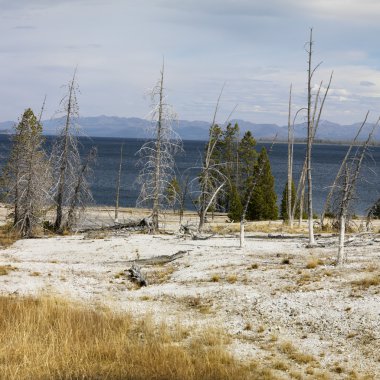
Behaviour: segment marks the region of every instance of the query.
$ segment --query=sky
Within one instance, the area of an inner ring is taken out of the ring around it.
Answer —
[[[378,41],[380,33],[380,0],[132,0],[0,0],[0,121],[17,120],[26,107],[30,107],[38,112],[46,94],[45,118],[52,118],[60,108],[60,101],[76,67],[80,93],[78,97],[81,116],[95,116],[148,117],[150,106],[149,89],[153,87],[158,79],[163,59],[165,63],[165,87],[167,98],[180,119],[211,121],[217,97],[224,85],[217,121],[223,122],[237,105],[232,117],[258,123],[276,123],[284,126],[287,122],[289,85],[293,85],[293,112],[306,105],[307,57],[305,47],[311,26],[313,30],[314,50],[313,64],[322,63],[313,77],[313,88],[323,80],[326,84],[333,69],[334,75],[322,118],[336,123],[347,124],[362,121],[368,109],[372,122],[380,116],[380,45]],[[305,117],[300,113],[300,122]]]

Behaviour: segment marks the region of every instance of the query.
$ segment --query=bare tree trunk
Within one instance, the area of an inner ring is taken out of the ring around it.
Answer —
[[[160,80],[159,103],[157,126],[157,133],[155,158],[155,162],[154,187],[155,185],[153,200],[152,216],[153,228],[154,232],[158,231],[159,225],[159,202],[160,190],[161,160],[161,153],[162,131],[162,122],[163,100],[163,90],[164,68],[164,64],[162,67]]]
[[[291,84],[289,95],[289,101],[288,124],[288,168],[287,191],[287,211],[290,230],[293,228],[292,197],[292,190],[293,176],[292,172],[293,162],[293,132],[291,128],[292,127],[291,122],[291,113],[292,91],[292,86]]]
[[[310,31],[309,49],[308,52],[308,75],[307,116],[307,172],[308,194],[308,221],[309,241],[309,245],[313,245],[315,244],[313,224],[313,216],[312,193],[312,184],[311,161],[312,143],[313,127],[312,120],[311,99],[312,95],[311,90],[312,90],[311,85],[312,86],[311,82],[313,73],[312,70],[312,49],[313,45],[312,34],[312,28]]]
[[[245,246],[245,224],[244,220],[241,220],[240,223],[240,248],[244,248]]]
[[[116,196],[115,213],[115,217],[114,219],[115,223],[118,223],[118,219],[119,203],[120,188],[121,180],[122,163],[123,157],[123,145],[122,143],[120,150],[120,159],[118,175],[117,183],[116,188]]]
[[[213,152],[220,136],[219,135],[215,135],[214,130],[216,119],[220,101],[224,88],[223,86],[219,95],[217,101],[214,112],[213,118],[210,129],[210,134],[204,161],[202,170],[201,179],[201,184],[200,205],[198,213],[199,217],[198,231],[200,232],[203,230],[206,219],[207,212],[212,203],[208,202],[210,195],[211,191],[210,186],[210,173],[212,165],[211,160]],[[214,199],[214,197],[211,198]]]
[[[76,69],[74,74],[69,86],[68,105],[66,111],[66,119],[64,133],[64,146],[62,154],[62,159],[59,174],[58,186],[57,190],[56,201],[56,218],[54,226],[55,230],[59,231],[62,227],[63,211],[64,194],[64,190],[66,183],[66,172],[68,164],[69,136],[69,132],[72,113],[72,107],[75,83]]]
[[[339,265],[343,265],[345,261],[345,252],[344,248],[345,232],[346,218],[344,213],[342,213],[339,219],[339,244],[338,253],[337,264]]]
[[[298,224],[300,228],[302,225],[304,208],[305,194],[305,189],[306,175],[306,171],[302,173],[301,178],[301,192],[299,204],[300,211],[299,218],[299,222]]]

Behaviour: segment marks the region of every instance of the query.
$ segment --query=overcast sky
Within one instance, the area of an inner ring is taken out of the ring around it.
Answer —
[[[222,85],[226,82],[219,118],[223,120],[237,103],[239,105],[233,117],[253,122],[286,124],[289,84],[293,83],[296,109],[305,105],[307,59],[304,45],[308,38],[309,28],[314,27],[315,52],[314,62],[324,61],[313,82],[327,81],[331,70],[335,70],[332,88],[322,119],[342,123],[352,123],[362,120],[366,111],[370,109],[373,121],[380,115],[380,1],[376,0],[84,0],[0,0],[0,120],[16,120],[27,106],[39,110],[45,94],[47,98],[46,118],[50,118],[59,107],[59,101],[63,94],[62,85],[68,82],[77,64],[81,93],[79,97],[80,112],[82,116],[108,115],[145,117],[150,109],[147,91],[157,81],[163,57],[165,58],[165,76],[168,102],[172,104],[180,119],[195,120],[211,120],[215,102]]]

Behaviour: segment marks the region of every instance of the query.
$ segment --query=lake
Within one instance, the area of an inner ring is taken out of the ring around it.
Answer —
[[[95,205],[113,205],[115,201],[115,186],[118,172],[121,144],[124,143],[124,158],[121,185],[120,206],[135,206],[139,190],[136,180],[139,169],[136,165],[138,159],[136,153],[143,143],[143,139],[95,138],[89,139],[81,137],[82,150],[86,151],[92,146],[96,146],[99,151],[92,182],[92,189]],[[329,189],[334,179],[348,147],[341,145],[321,145],[313,145],[312,167],[313,179],[313,201],[315,212],[320,212]],[[380,162],[380,147],[372,147],[363,167],[362,174],[358,184],[357,196],[354,204],[356,213],[363,214],[380,196],[380,176],[378,163]],[[200,165],[202,155],[206,143],[202,141],[183,141],[184,152],[176,156],[176,164],[179,174],[188,169],[189,175],[195,177],[199,171],[195,167]],[[287,144],[279,143],[274,146],[270,156],[272,171],[275,178],[275,189],[280,203],[283,191],[287,178]],[[297,183],[305,155],[306,145],[297,143],[294,147],[294,171],[295,183]],[[10,147],[9,136],[0,134],[1,153],[0,166],[4,163],[8,155]],[[258,151],[263,145],[268,149],[271,144],[257,143]],[[51,146],[54,137],[47,137],[47,147]],[[190,199],[186,204],[187,208],[193,209]]]

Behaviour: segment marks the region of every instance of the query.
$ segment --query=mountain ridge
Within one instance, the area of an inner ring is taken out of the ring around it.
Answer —
[[[151,121],[136,117],[126,117],[99,115],[78,118],[77,122],[85,134],[94,137],[137,138],[147,138],[147,130],[151,124]],[[241,137],[247,131],[251,131],[254,137],[258,140],[271,140],[277,133],[279,141],[283,141],[287,140],[288,132],[287,126],[280,126],[276,124],[266,123],[254,123],[238,119],[233,119],[229,122],[239,124]],[[347,125],[343,125],[324,120],[321,120],[315,139],[334,142],[349,141],[354,138],[361,124],[360,122]],[[174,124],[174,128],[181,138],[185,140],[207,140],[209,131],[210,123],[198,120],[180,120]],[[64,117],[43,121],[44,134],[49,135],[55,135],[58,127],[64,124]],[[295,125],[295,130],[294,135],[296,140],[302,140],[306,138],[307,132],[307,124],[304,122]],[[0,122],[0,133],[10,133],[12,128],[15,123],[11,121]],[[360,136],[361,141],[366,139],[373,125],[372,123],[368,123],[364,127]],[[380,140],[380,130],[377,130],[373,137],[378,143]]]

